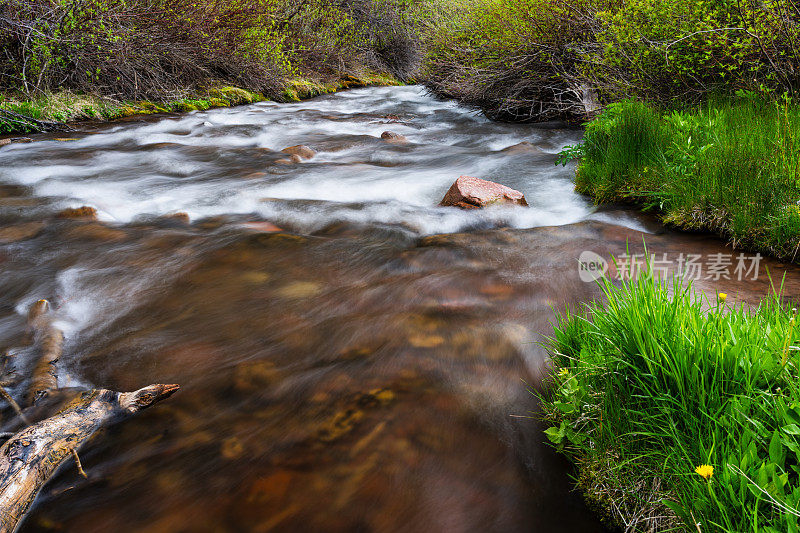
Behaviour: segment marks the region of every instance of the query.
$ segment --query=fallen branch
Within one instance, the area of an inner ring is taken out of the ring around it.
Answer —
[[[7,110],[0,109],[0,118],[12,123],[20,127],[34,130],[36,132],[63,132],[74,131],[74,129],[63,123],[35,119],[26,115]]]
[[[84,392],[58,413],[17,433],[0,448],[0,533],[12,533],[29,509],[39,491],[65,459],[76,456],[78,448],[101,427],[118,416],[130,416],[170,396],[179,389],[178,385],[155,384],[129,393],[121,393],[108,390],[95,390]]]
[[[33,371],[32,381],[28,396],[30,405],[34,403],[50,391],[58,388],[57,369],[57,364],[62,354],[62,348],[64,339],[63,332],[52,324],[52,318],[49,313],[50,305],[47,300],[38,300],[31,308],[28,315],[29,326],[34,332],[34,341],[40,356]]]

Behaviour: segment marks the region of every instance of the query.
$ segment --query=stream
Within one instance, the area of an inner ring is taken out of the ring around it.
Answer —
[[[127,391],[152,383],[179,383],[182,391],[156,407],[102,431],[80,452],[87,480],[68,462],[44,489],[20,531],[138,532],[397,531],[480,531],[603,532],[605,528],[573,489],[571,467],[544,442],[533,390],[541,386],[547,371],[546,335],[552,332],[553,311],[598,297],[599,289],[579,276],[578,259],[587,250],[606,258],[650,252],[676,268],[682,255],[695,254],[708,264],[730,255],[729,276],[704,275],[695,286],[710,295],[725,290],[733,302],[755,304],[769,292],[769,276],[791,296],[800,296],[800,270],[763,258],[740,280],[734,270],[738,254],[713,237],[672,232],[649,217],[623,207],[598,209],[572,189],[573,167],[554,166],[557,152],[580,141],[581,131],[557,126],[494,123],[471,111],[412,86],[356,89],[293,104],[264,103],[188,114],[138,117],[109,124],[83,124],[65,140],[41,134],[34,143],[0,146],[0,342],[18,379],[8,390],[22,398],[35,354],[25,332],[28,308],[41,297],[50,300],[66,341],[59,368],[59,384],[74,390],[99,387]],[[451,184],[461,174],[485,178],[523,191],[530,206],[465,210],[436,206]],[[282,149],[302,143],[318,153],[308,161],[287,164]],[[63,208],[94,206],[98,220],[58,218]],[[408,144],[386,143],[379,136],[388,130],[408,137]],[[3,408],[3,422],[10,425],[13,411]]]

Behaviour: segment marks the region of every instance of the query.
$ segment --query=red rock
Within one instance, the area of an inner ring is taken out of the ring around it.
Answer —
[[[176,212],[168,214],[159,217],[163,220],[176,222],[184,224],[190,224],[191,220],[189,215],[185,212]]]
[[[95,208],[87,206],[83,206],[78,208],[69,208],[63,210],[57,214],[57,218],[68,219],[76,219],[97,220],[97,211]]]
[[[381,135],[381,139],[388,143],[399,144],[404,144],[409,142],[407,138],[400,134],[394,132],[388,131],[384,131]]]
[[[509,187],[493,182],[469,176],[460,176],[450,188],[439,205],[444,206],[453,206],[465,209],[481,208],[496,203],[516,204],[522,206],[528,206],[524,196],[522,193]]]
[[[296,146],[287,147],[281,151],[292,156],[296,156],[301,159],[311,159],[316,155],[316,151],[309,147],[305,145],[294,145]]]
[[[275,161],[275,164],[284,165],[288,165],[300,163],[303,159],[297,154],[292,154],[290,158],[282,158]]]
[[[11,143],[11,139],[7,138],[2,138],[4,139],[0,139],[0,146],[4,146]]]
[[[239,225],[243,228],[258,232],[264,232],[269,233],[280,232],[284,230],[268,222],[246,222]]]
[[[259,179],[267,176],[267,172],[257,171],[256,172],[252,172],[247,174],[243,176],[243,179]]]

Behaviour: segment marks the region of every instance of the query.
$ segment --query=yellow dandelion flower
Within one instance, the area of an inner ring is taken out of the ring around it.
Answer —
[[[569,375],[569,370],[566,368],[561,368],[558,373],[559,376],[561,377],[565,377]]]
[[[727,293],[720,292],[718,295],[718,298],[719,302],[724,304],[727,298]]]
[[[714,470],[712,465],[703,464],[699,466],[695,469],[695,472],[707,480],[711,478]]]

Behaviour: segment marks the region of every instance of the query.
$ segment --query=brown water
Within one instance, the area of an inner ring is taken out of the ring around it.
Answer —
[[[494,124],[452,104],[428,97],[417,87],[360,89],[293,105],[266,104],[87,128],[68,143],[50,140],[0,149],[0,347],[9,350],[18,376],[26,375],[34,353],[25,343],[25,313],[33,300],[50,298],[67,339],[59,377],[68,386],[130,390],[153,382],[180,383],[183,389],[167,402],[102,432],[81,453],[88,481],[67,464],[43,492],[22,531],[222,532],[249,531],[604,531],[571,488],[569,467],[544,444],[530,387],[538,387],[546,370],[546,351],[538,344],[551,330],[552,310],[597,297],[596,285],[579,280],[577,258],[587,249],[606,257],[642,250],[642,239],[654,254],[730,254],[716,239],[666,232],[652,221],[621,210],[598,212],[571,190],[571,170],[553,166],[556,151],[580,137],[575,130]],[[524,191],[532,208],[500,208],[467,212],[434,205],[461,172],[497,180]],[[731,300],[756,302],[767,292],[766,267],[776,280],[788,271],[787,293],[800,296],[800,274],[793,268],[764,260],[758,281],[701,281],[700,289],[729,292]],[[320,152],[311,162],[285,166],[276,150],[302,142]],[[57,210],[82,204],[98,207],[102,222],[54,219]],[[377,138],[386,129],[407,135],[409,145],[386,145]],[[157,217],[177,211],[188,212],[192,223]],[[523,140],[534,147],[503,152]],[[285,231],[263,232],[262,220]],[[22,398],[25,380],[11,390]]]

